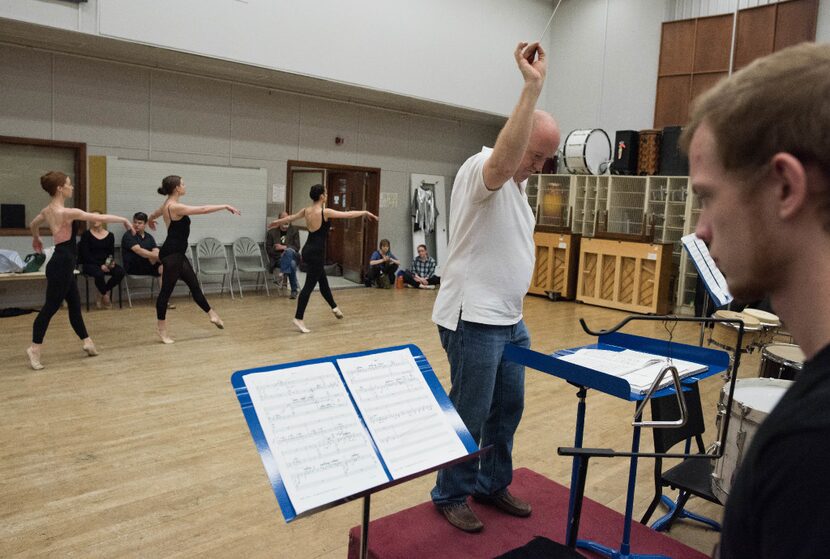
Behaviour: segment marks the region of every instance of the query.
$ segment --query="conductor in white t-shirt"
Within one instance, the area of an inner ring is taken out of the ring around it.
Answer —
[[[452,386],[450,398],[472,435],[480,445],[493,447],[479,460],[467,461],[439,472],[432,500],[452,525],[467,532],[478,532],[484,527],[467,503],[468,496],[516,516],[529,516],[532,506],[509,494],[508,487],[512,481],[512,443],[524,408],[524,367],[502,359],[504,346],[509,343],[530,347],[530,337],[522,319],[523,299],[530,285],[535,255],[533,235],[535,219],[527,200],[526,181],[531,174],[540,172],[544,161],[555,154],[560,140],[558,125],[552,116],[535,108],[546,74],[546,55],[538,44],[519,43],[513,54],[524,81],[519,100],[492,149],[487,148],[467,159],[457,174],[452,191],[448,255],[432,317],[449,360]],[[502,240],[497,244],[492,242],[493,237]]]

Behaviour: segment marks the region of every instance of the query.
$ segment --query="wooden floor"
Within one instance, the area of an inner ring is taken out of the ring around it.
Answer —
[[[85,312],[86,324],[102,355],[86,358],[63,310],[52,321],[43,354],[44,371],[29,370],[24,351],[30,340],[33,315],[0,319],[3,341],[0,358],[0,557],[247,557],[343,558],[346,554],[348,529],[360,522],[361,504],[350,503],[289,524],[284,523],[228,378],[235,370],[412,342],[422,349],[448,390],[448,365],[430,317],[436,291],[352,289],[334,292],[346,319],[336,321],[319,295],[314,295],[305,319],[313,333],[300,335],[291,326],[295,300],[249,295],[243,299],[209,298],[226,323],[226,330],[216,330],[194,303],[182,298],[168,316],[176,345],[159,344],[154,333],[154,309],[146,302],[132,309]],[[516,436],[514,465],[528,467],[568,486],[571,462],[556,455],[557,446],[572,446],[576,403],[573,386],[528,369],[526,412]],[[590,342],[577,323],[582,316],[595,328],[613,325],[625,314],[586,305],[527,297],[524,311],[535,349],[546,352]],[[628,449],[632,405],[601,394],[590,394],[585,445]],[[628,462],[618,459],[592,462],[586,495],[617,510],[623,511]],[[372,517],[380,517],[427,500],[434,479],[430,475],[374,496]],[[708,554],[718,534],[682,522],[672,530],[671,535]],[[652,495],[652,461],[643,459],[640,466],[635,514],[639,518]],[[703,399],[710,420],[708,441],[714,439],[714,412],[721,383],[718,376],[703,384]],[[651,322],[628,331],[656,337],[667,336],[661,324]],[[695,344],[697,330],[678,324],[674,339]],[[720,507],[693,500],[691,509],[719,518]],[[742,376],[753,376],[757,370],[758,355],[745,359]],[[643,448],[650,448],[650,436],[645,433]]]

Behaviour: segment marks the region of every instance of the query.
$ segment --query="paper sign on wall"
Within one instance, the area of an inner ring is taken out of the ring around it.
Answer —
[[[277,184],[272,184],[272,203],[285,203],[286,187],[285,185]]]

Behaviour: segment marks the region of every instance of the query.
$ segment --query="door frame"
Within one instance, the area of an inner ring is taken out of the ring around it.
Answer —
[[[291,208],[293,197],[293,187],[292,182],[294,170],[324,170],[324,185],[327,180],[327,175],[329,171],[363,172],[368,174],[367,189],[364,198],[365,209],[379,217],[380,189],[381,168],[296,160],[288,160],[287,164],[285,209],[290,215],[300,208]],[[378,241],[378,224],[364,219],[364,237],[361,264],[362,274],[368,269],[369,256],[376,246]]]

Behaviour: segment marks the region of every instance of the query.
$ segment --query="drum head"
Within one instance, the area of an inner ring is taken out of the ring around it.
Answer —
[[[805,359],[805,355],[798,345],[782,343],[774,343],[764,346],[763,351],[764,354],[769,354],[779,362],[789,362],[802,366]]]
[[[742,312],[759,320],[762,325],[771,326],[780,326],[781,322],[778,316],[768,312],[752,308],[745,308]]]
[[[793,383],[794,382],[785,380],[766,378],[756,378],[752,379],[737,379],[734,394],[734,401],[754,410],[756,410],[765,414],[769,414]],[[726,390],[728,385],[723,388]]]
[[[756,318],[740,312],[724,310],[718,310],[713,315],[714,318],[734,320],[742,320],[744,323],[744,329],[750,331],[762,329],[761,322]],[[737,329],[739,325],[737,323],[733,324],[729,323],[720,323],[721,325]]]
[[[599,170],[601,165],[611,160],[611,144],[608,136],[602,129],[594,129],[587,138],[585,149],[585,157],[588,168],[592,174],[600,174]]]
[[[565,141],[563,150],[565,166],[570,173],[600,174],[600,167],[611,160],[611,144],[608,135],[602,129],[577,129],[569,133]]]

